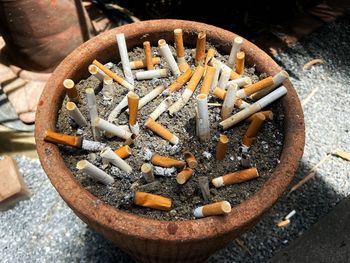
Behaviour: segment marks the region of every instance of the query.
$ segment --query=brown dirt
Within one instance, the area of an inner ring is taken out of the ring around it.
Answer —
[[[193,219],[193,208],[208,203],[203,200],[197,181],[198,176],[206,176],[210,179],[241,169],[239,147],[248,124],[244,122],[224,132],[219,130],[220,114],[220,107],[209,107],[212,140],[207,143],[200,143],[195,134],[195,114],[194,110],[195,98],[199,89],[199,87],[189,102],[174,118],[165,113],[157,120],[180,138],[180,145],[173,146],[144,127],[145,122],[149,115],[164,98],[159,97],[143,107],[139,113],[138,120],[142,131],[132,147],[132,155],[125,160],[133,167],[133,172],[128,175],[113,167],[109,166],[103,169],[117,180],[111,185],[106,186],[91,179],[85,174],[79,173],[75,167],[77,162],[82,159],[88,159],[94,164],[101,168],[102,162],[98,153],[94,154],[83,150],[78,150],[60,146],[61,153],[66,163],[83,187],[103,201],[113,206],[142,216],[165,220],[176,220]],[[255,142],[250,149],[251,164],[258,169],[260,175],[257,179],[242,183],[217,189],[210,185],[211,198],[209,202],[227,200],[233,206],[242,202],[257,191],[271,175],[279,160],[283,142],[283,116],[281,104],[279,100],[268,108],[273,111],[275,118],[271,121],[265,122]],[[145,154],[147,150],[156,153],[173,157],[184,160],[183,152],[187,150],[192,152],[196,157],[199,164],[193,177],[184,185],[179,185],[175,180],[176,173],[171,177],[155,176],[158,183],[147,186],[145,180],[141,177],[140,168],[145,161]],[[172,211],[166,212],[132,205],[132,192],[131,188],[169,197],[173,200]],[[58,115],[57,130],[62,133],[82,135],[84,138],[92,140],[91,128],[78,129],[69,118],[65,108],[66,98]],[[98,109],[100,117],[106,119],[112,108],[127,94],[127,90],[119,85],[115,84],[115,99],[111,102],[104,100],[101,92],[96,94]],[[81,101],[79,107],[84,116],[88,117],[84,92],[86,87],[91,87],[98,91],[102,86],[95,77],[92,76],[85,80],[81,80],[77,85]],[[168,86],[175,78],[169,75],[167,78],[143,81],[136,81],[136,93],[141,97],[148,93],[156,86],[161,84]],[[228,153],[223,161],[215,161],[215,149],[220,133],[226,134],[230,140]],[[105,138],[101,141],[106,143],[113,149],[119,148],[124,142],[115,137],[110,139]],[[247,68],[244,75],[251,76],[253,81],[266,77],[265,74],[256,75],[254,67]],[[143,49],[136,48],[128,54],[131,60],[143,58]],[[193,56],[194,50],[186,50],[187,54],[186,58],[190,65],[194,65]],[[122,113],[118,120],[118,124],[127,124],[128,117],[126,113]],[[120,62],[111,68],[122,75]],[[213,156],[208,159],[202,154],[207,151]],[[219,60],[226,61],[228,57],[218,55]],[[162,58],[162,62],[157,68],[167,67]],[[208,102],[221,102],[212,97]],[[159,55],[154,47],[153,51],[154,55]],[[183,89],[177,93],[182,94]]]

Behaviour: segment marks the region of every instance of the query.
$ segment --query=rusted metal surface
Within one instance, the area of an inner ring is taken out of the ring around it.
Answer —
[[[195,22],[176,20],[155,20],[131,24],[117,28],[102,34],[86,42],[69,55],[57,68],[48,82],[39,103],[36,119],[36,129],[35,133],[38,153],[43,167],[54,186],[62,197],[78,216],[92,228],[101,233],[119,247],[129,253],[132,257],[141,262],[202,262],[213,253],[257,223],[262,215],[267,212],[282,194],[292,179],[303,152],[305,135],[303,114],[299,99],[290,81],[285,81],[284,84],[288,91],[287,95],[282,99],[285,118],[285,140],[279,164],[272,175],[259,191],[241,204],[233,207],[231,213],[224,217],[209,217],[195,220],[179,221],[162,221],[144,218],[117,209],[97,200],[97,198],[81,187],[65,164],[56,145],[43,141],[44,131],[48,129],[54,129],[56,124],[58,111],[65,95],[62,85],[63,79],[70,78],[76,81],[88,76],[87,66],[95,59],[105,62],[118,57],[114,34],[124,32],[129,49],[136,46],[142,46],[143,41],[150,41],[153,46],[159,38],[163,38],[171,44],[173,40],[173,29],[182,27],[184,34],[185,46],[194,47],[196,42],[196,32],[206,32],[208,41],[212,43],[222,52],[228,54],[235,34],[213,26]],[[258,71],[273,75],[282,69],[265,53],[249,41],[245,40],[242,48],[246,55],[248,64],[255,64]]]

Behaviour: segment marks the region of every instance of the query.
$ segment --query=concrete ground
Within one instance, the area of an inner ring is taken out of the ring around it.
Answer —
[[[350,67],[350,54],[347,47],[350,42],[350,17],[346,17],[328,25],[276,56],[275,60],[290,73],[291,78],[304,106],[306,129],[306,138],[305,153],[295,177],[293,185],[306,175],[312,167],[331,151],[338,147],[350,153],[350,123],[347,119],[350,115],[350,94],[348,86],[350,82],[348,71]],[[24,201],[11,210],[0,213],[0,257],[3,262],[132,262],[129,256],[114,247],[99,235],[88,229],[71,211],[61,199],[48,180],[38,161],[21,156],[16,158],[21,171],[33,195],[30,200]],[[300,236],[320,219],[331,211],[334,206],[350,194],[350,163],[333,155],[317,169],[316,177],[292,194],[283,196],[265,217],[252,229],[210,258],[209,262],[266,262],[281,251]],[[292,210],[296,210],[296,215],[291,219],[291,223],[282,229],[276,228],[275,224]],[[325,64],[314,65],[308,72],[301,69],[304,64],[315,58],[321,58]],[[330,220],[328,224],[341,225],[343,221]],[[336,235],[335,228],[329,227],[330,234]]]

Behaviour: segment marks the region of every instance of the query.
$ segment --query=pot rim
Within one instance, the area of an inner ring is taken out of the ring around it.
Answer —
[[[232,207],[231,213],[226,216],[210,217],[192,220],[174,221],[165,221],[146,218],[120,210],[102,202],[82,187],[65,164],[56,145],[43,141],[44,131],[48,129],[55,129],[58,110],[61,106],[64,95],[62,83],[65,78],[73,78],[82,67],[81,62],[82,58],[99,54],[100,47],[115,42],[115,33],[124,33],[127,40],[131,37],[137,37],[142,41],[142,37],[158,30],[164,32],[172,31],[176,28],[181,28],[186,32],[195,32],[206,31],[208,41],[220,43],[221,47],[229,45],[237,35],[224,29],[198,22],[172,19],[163,19],[139,22],[122,26],[103,33],[91,39],[77,48],[59,64],[47,83],[39,102],[36,117],[35,135],[38,155],[42,165],[53,185],[65,201],[84,221],[88,221],[94,225],[103,225],[106,231],[114,231],[146,240],[162,240],[166,242],[183,242],[215,237],[241,231],[258,220],[264,213],[270,209],[290,183],[303,152],[305,135],[303,113],[297,94],[289,80],[283,83],[289,92],[282,98],[283,110],[285,115],[284,132],[284,141],[279,163],[271,176],[259,190],[241,203]],[[258,70],[272,75],[282,70],[267,54],[245,38],[242,47],[248,60],[254,61]]]

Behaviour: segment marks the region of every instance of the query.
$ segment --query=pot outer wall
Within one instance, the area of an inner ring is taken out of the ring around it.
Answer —
[[[76,180],[65,164],[56,145],[43,141],[44,131],[48,129],[55,129],[58,112],[65,95],[62,83],[64,79],[71,78],[76,82],[89,76],[87,69],[93,59],[97,59],[103,63],[119,60],[115,37],[115,33],[124,33],[127,40],[128,49],[138,46],[142,46],[142,41],[150,41],[153,46],[157,46],[157,41],[162,38],[173,44],[173,29],[182,28],[184,32],[184,42],[187,47],[195,47],[197,32],[204,31],[207,35],[207,39],[222,53],[229,54],[232,41],[236,35],[228,31],[212,26],[201,23],[179,20],[151,20],[122,26],[102,34],[90,40],[79,47],[66,58],[57,68],[48,82],[38,105],[35,134],[38,154],[43,167],[55,188],[66,202],[79,217],[92,228],[103,235],[117,246],[128,253],[136,260],[140,262],[203,262],[211,255],[257,223],[263,214],[269,210],[286,189],[293,176],[303,152],[305,135],[304,130],[304,119],[299,99],[290,81],[286,80],[284,84],[288,91],[287,95],[282,98],[283,110],[285,117],[284,129],[285,139],[280,159],[280,163],[266,183],[251,197],[233,208],[229,215],[222,217],[210,217],[196,220],[176,221],[162,221],[144,218],[114,208],[100,201],[82,187]],[[269,56],[249,41],[245,40],[242,49],[246,54],[246,62],[250,65],[255,64],[258,71],[273,75],[282,70]]]

